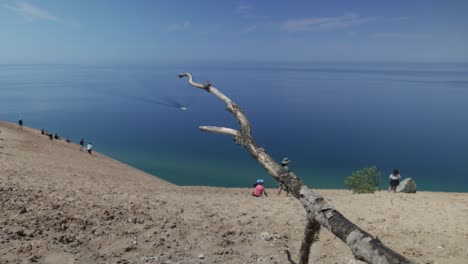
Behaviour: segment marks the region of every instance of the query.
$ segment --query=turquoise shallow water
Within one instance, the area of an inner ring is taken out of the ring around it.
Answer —
[[[209,80],[243,108],[252,123],[254,138],[278,161],[286,155],[292,160],[291,168],[309,185],[320,188],[343,188],[344,178],[362,167],[376,165],[382,171],[382,188],[386,188],[388,175],[394,167],[400,169],[402,176],[415,178],[420,190],[468,192],[468,66],[459,64],[315,64],[293,63],[247,64],[219,63],[183,67],[171,65],[0,65],[0,119],[14,121],[21,117],[28,126],[47,129],[78,141],[81,136],[92,142],[96,149],[110,156],[177,184],[249,187],[258,178],[265,178],[268,186],[276,185],[250,155],[228,137],[201,132],[196,128],[200,125],[214,125],[236,127],[236,121],[224,110],[225,106],[210,94],[190,87],[186,81],[177,78],[177,73],[189,71],[200,81]],[[189,106],[186,112],[174,106],[178,103]]]

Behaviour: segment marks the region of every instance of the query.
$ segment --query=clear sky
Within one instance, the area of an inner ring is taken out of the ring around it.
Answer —
[[[175,0],[168,1],[78,0],[30,0],[20,1],[0,0],[0,63],[98,63],[102,62],[121,63],[146,63],[189,60],[248,60],[259,61],[280,60],[323,61],[415,61],[468,62],[468,0],[422,1],[403,0],[385,1],[344,0],[340,1],[281,1]]]

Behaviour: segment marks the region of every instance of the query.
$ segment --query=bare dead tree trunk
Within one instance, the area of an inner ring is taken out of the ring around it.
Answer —
[[[317,240],[320,228],[320,224],[317,221],[313,220],[307,219],[307,223],[304,232],[304,238],[301,245],[300,252],[300,257],[299,264],[305,264],[309,263],[309,258],[311,246],[312,246],[313,242]]]
[[[204,84],[194,82],[190,73],[179,74],[179,78],[188,77],[190,85],[204,90],[215,95],[227,105],[227,109],[237,120],[240,126],[239,130],[224,127],[204,126],[198,127],[203,131],[218,133],[233,136],[236,142],[246,148],[251,155],[259,162],[270,175],[284,186],[293,196],[299,200],[305,209],[307,214],[307,219],[312,223],[316,222],[330,231],[348,245],[356,259],[362,260],[367,263],[384,264],[398,264],[415,263],[399,254],[382,244],[380,240],[374,238],[346,218],[332,206],[327,203],[321,195],[304,185],[302,182],[294,173],[285,171],[263,148],[259,147],[252,137],[250,124],[242,109],[234,102],[214,87],[208,82]]]

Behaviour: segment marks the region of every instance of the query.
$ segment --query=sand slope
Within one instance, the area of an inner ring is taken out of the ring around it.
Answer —
[[[25,128],[22,132],[13,124],[0,122],[0,263],[245,263],[288,263],[284,250],[289,250],[296,261],[304,224],[305,212],[297,201],[283,195],[278,198],[272,189],[269,198],[257,199],[250,196],[250,189],[236,189],[201,187],[178,187],[100,154],[93,156],[79,150],[78,145],[59,141],[50,141],[36,130]],[[443,193],[421,192],[409,195],[383,192],[366,195],[355,195],[343,190],[322,190],[323,194],[347,217],[397,251],[422,263],[466,263],[468,255],[468,193]],[[357,263],[346,246],[323,228],[319,240],[312,250],[312,259],[318,263]]]

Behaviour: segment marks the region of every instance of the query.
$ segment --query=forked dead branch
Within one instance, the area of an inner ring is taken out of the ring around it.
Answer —
[[[241,108],[234,102],[209,83],[203,84],[194,82],[190,73],[179,74],[179,78],[188,77],[189,84],[213,94],[225,103],[229,112],[236,118],[240,126],[238,130],[231,128],[211,126],[200,126],[200,130],[233,136],[236,143],[241,145],[248,150],[251,155],[264,167],[266,171],[296,198],[300,201],[307,213],[307,222],[300,251],[300,264],[308,263],[310,248],[315,239],[318,234],[320,227],[325,227],[336,236],[348,245],[356,259],[369,263],[378,264],[415,263],[414,261],[407,259],[384,245],[379,239],[375,238],[351,222],[332,206],[327,203],[321,195],[304,185],[302,182],[294,173],[285,171],[264,149],[257,145],[251,134],[251,129],[249,121]]]

